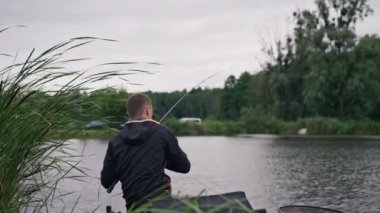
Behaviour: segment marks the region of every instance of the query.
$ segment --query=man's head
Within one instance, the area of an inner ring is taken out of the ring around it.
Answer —
[[[141,93],[137,93],[130,96],[127,101],[127,111],[129,119],[130,120],[131,120],[152,119],[153,115],[153,108],[151,99],[146,95]]]

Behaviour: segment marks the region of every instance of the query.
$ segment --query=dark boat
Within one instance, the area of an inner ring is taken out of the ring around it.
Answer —
[[[251,205],[247,199],[244,192],[233,192],[229,193],[216,195],[203,196],[184,198],[178,198],[168,197],[156,201],[152,201],[149,208],[149,212],[164,212],[164,210],[170,210],[170,212],[202,212],[225,213],[245,213],[249,212],[256,213],[264,213],[268,212],[264,209],[253,209]],[[278,209],[278,213],[343,213],[343,212],[331,209],[319,207],[305,206],[285,206]],[[107,213],[113,212],[110,206],[107,206]]]

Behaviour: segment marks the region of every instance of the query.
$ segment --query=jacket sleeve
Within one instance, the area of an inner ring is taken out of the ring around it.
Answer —
[[[187,156],[182,150],[179,146],[177,138],[169,131],[171,130],[167,130],[165,133],[165,138],[167,143],[166,150],[166,157],[167,163],[166,168],[175,172],[184,173],[188,173],[190,170],[191,165],[189,160],[188,160]]]
[[[115,163],[113,159],[112,152],[112,148],[110,143],[109,142],[107,150],[103,163],[103,168],[101,172],[101,183],[103,186],[103,187],[107,189],[108,188],[113,184],[113,182],[117,180],[115,172]]]

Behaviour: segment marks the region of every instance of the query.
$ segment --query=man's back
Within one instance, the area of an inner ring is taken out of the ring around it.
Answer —
[[[159,193],[170,184],[164,172],[165,167],[176,172],[187,173],[190,169],[190,163],[185,154],[178,145],[178,141],[169,129],[152,120],[143,120],[141,121],[131,121],[127,123],[119,134],[110,141],[106,155],[104,160],[103,169],[101,173],[101,180],[103,187],[108,188],[116,180],[120,180],[122,184],[123,194],[128,206],[137,201],[148,196],[153,196]]]

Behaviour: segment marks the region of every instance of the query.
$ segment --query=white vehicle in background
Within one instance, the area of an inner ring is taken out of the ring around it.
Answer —
[[[192,123],[201,124],[201,120],[200,118],[190,117],[184,117],[182,118],[181,119],[180,117],[179,122],[184,123]]]
[[[85,125],[85,128],[88,129],[104,129],[108,127],[108,126],[107,122],[99,120],[94,120],[96,121],[92,121]]]

